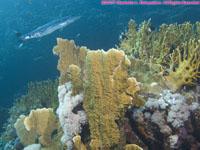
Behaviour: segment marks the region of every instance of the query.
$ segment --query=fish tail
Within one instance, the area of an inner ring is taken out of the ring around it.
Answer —
[[[22,47],[25,40],[23,34],[19,32],[15,31],[14,31],[18,39],[19,43],[20,43],[18,47],[21,48]]]
[[[25,40],[24,40],[22,36],[21,35],[18,39],[19,43],[20,43],[18,47],[21,48],[23,45]]]

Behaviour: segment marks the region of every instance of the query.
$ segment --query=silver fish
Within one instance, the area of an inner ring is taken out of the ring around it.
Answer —
[[[65,17],[58,19],[57,19],[46,24],[41,26],[30,32],[26,34],[16,33],[17,37],[19,38],[20,46],[18,47],[21,47],[22,46],[24,41],[35,38],[40,38],[49,34],[50,34],[59,29],[61,29],[65,27],[79,19],[82,16],[77,16],[71,17],[71,16],[69,17]]]

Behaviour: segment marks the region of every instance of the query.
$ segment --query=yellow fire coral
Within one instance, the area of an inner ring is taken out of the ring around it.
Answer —
[[[72,64],[72,65],[69,66],[70,73],[69,71],[71,81],[72,83],[72,94],[73,96],[79,94],[81,91],[82,89],[83,91],[82,86],[82,81],[80,77],[80,75],[81,69],[77,66]]]
[[[133,52],[134,50],[135,52],[135,48],[134,44],[136,43],[137,37],[137,31],[136,29],[137,25],[134,20],[131,19],[129,22],[129,30],[127,31],[128,32],[122,33],[121,37],[125,37],[127,38],[122,38],[121,40],[120,47],[123,51],[124,50],[127,55],[131,55]]]
[[[88,51],[86,59],[86,73],[87,81],[84,88],[84,108],[88,116],[89,121],[89,125],[92,139],[96,139],[101,141],[104,149],[110,148],[109,147],[118,145],[120,137],[120,134],[118,126],[115,121],[123,118],[125,111],[128,106],[132,104],[133,98],[134,93],[139,90],[139,88],[134,78],[128,78],[127,70],[130,65],[130,61],[126,57],[123,51],[112,49],[107,52],[101,50],[95,51]]]
[[[57,38],[57,43],[58,45],[53,48],[53,51],[54,55],[59,55],[60,57],[57,68],[60,72],[61,76],[60,77],[60,85],[62,85],[70,80],[69,76],[67,72],[68,68],[69,70],[69,65],[73,64],[79,66],[81,69],[85,63],[84,63],[87,51],[86,47],[76,47],[74,43],[74,41],[70,41],[61,39],[62,38]]]
[[[196,22],[196,27],[197,35],[197,39],[200,40],[200,22]]]
[[[145,104],[140,98],[135,101],[135,94],[139,89],[135,78],[131,77],[129,79],[128,71],[128,67],[130,67],[130,61],[125,55],[123,51],[112,49],[106,52],[102,51],[104,50],[91,51],[84,48],[85,55],[81,56],[87,56],[83,59],[81,59],[82,64],[72,61],[73,62],[68,61],[67,51],[73,51],[78,49],[74,44],[74,42],[60,39],[58,41],[58,46],[53,47],[55,52],[59,46],[60,61],[59,59],[58,67],[61,72],[61,78],[65,75],[67,68],[68,76],[70,80],[65,80],[66,78],[61,79],[61,85],[62,84],[67,81],[71,81],[74,93],[75,91],[84,90],[84,99],[83,106],[85,111],[88,116],[91,140],[90,144],[90,148],[94,149],[98,149],[99,145],[104,150],[120,146],[121,148],[125,148],[126,142],[120,138],[124,136],[123,130],[123,121],[124,115],[128,107],[135,104],[137,106]],[[75,146],[80,149],[80,136],[73,139],[76,141]],[[79,57],[80,53],[76,53],[76,58]],[[121,126],[117,124],[116,121],[121,122]]]
[[[86,150],[86,148],[84,144],[83,144],[81,140],[81,136],[77,134],[73,139],[74,145],[76,149],[77,150]]]
[[[87,150],[85,145],[83,144],[81,140],[81,136],[77,134],[73,139],[74,145],[76,149],[77,150]],[[97,140],[92,140],[90,143],[90,150],[99,150],[99,148],[100,148],[102,144],[101,141]]]
[[[96,139],[94,141],[93,139],[90,143],[91,150],[99,150],[99,149],[102,145],[101,141]]]
[[[20,139],[21,143],[25,146],[27,146],[35,143],[37,137],[37,133],[32,129],[29,131],[27,131],[24,124],[25,116],[23,115],[21,115],[19,119],[18,119],[14,125],[15,128],[17,132],[17,134]]]
[[[28,131],[31,131],[29,130],[33,129],[35,130],[37,134],[41,135],[39,139],[40,143],[45,146],[46,146],[50,145],[52,141],[51,140],[51,134],[54,130],[58,128],[58,124],[57,123],[58,121],[56,116],[54,115],[53,110],[54,109],[49,108],[49,109],[44,108],[42,109],[32,110],[29,116],[25,118],[24,123],[25,126]]]
[[[130,59],[131,63],[130,72],[130,76],[134,76],[137,80],[138,83],[139,81],[140,87],[140,93],[146,91],[144,92],[158,93],[162,92],[164,89],[168,89],[165,82],[163,81],[163,77],[161,73],[160,73],[162,70],[161,65],[157,64],[155,64],[147,63],[141,60],[137,59],[133,57],[131,58]],[[136,70],[138,71],[135,71]]]
[[[136,30],[136,25],[134,21],[130,19],[129,26],[129,30],[122,34],[124,38],[121,41],[120,45],[120,49],[124,50],[129,57],[129,58],[133,57],[141,60],[144,62],[151,64],[160,64],[162,67],[162,72],[158,72],[160,75],[167,76],[166,78],[169,85],[172,90],[176,90],[185,85],[195,85],[197,78],[199,78],[198,68],[198,63],[194,64],[193,62],[198,62],[199,58],[199,44],[193,44],[200,39],[200,23],[196,21],[196,26],[189,22],[185,22],[182,24],[172,24],[168,25],[164,24],[160,26],[159,31],[153,30],[151,26],[150,20],[147,22],[145,21],[140,25],[138,30]],[[168,71],[170,67],[169,63],[171,59],[171,55],[173,55],[173,59],[176,57],[180,59],[178,60],[173,60],[170,71]],[[182,56],[183,52],[188,53],[188,56]],[[150,71],[146,71],[147,75]],[[178,82],[175,86],[175,81]],[[190,70],[187,70],[189,66]]]
[[[179,89],[184,85],[188,85],[190,86],[195,85],[198,79],[199,77],[200,79],[200,70],[199,72],[200,66],[200,43],[198,42],[194,42],[193,40],[191,41],[190,41],[184,46],[183,53],[180,48],[178,48],[172,53],[170,69],[169,75],[166,78],[166,80],[172,90],[175,91]],[[175,66],[179,65],[178,66],[178,67]]]
[[[127,144],[125,148],[125,150],[144,150],[142,148],[135,144]]]

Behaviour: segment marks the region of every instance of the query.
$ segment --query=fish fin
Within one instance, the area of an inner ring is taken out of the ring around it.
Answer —
[[[21,48],[22,47],[25,40],[23,39],[23,35],[21,33],[14,30],[13,31],[16,35],[18,38],[18,40],[20,44],[18,47]]]
[[[17,38],[18,37],[21,37],[23,35],[20,33],[16,33]]]
[[[20,43],[18,47],[19,48],[21,48],[22,47],[24,43]]]
[[[14,30],[13,31],[16,35],[17,37],[21,37],[22,35],[23,34]]]

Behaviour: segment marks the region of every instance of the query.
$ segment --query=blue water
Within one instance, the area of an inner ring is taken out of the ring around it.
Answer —
[[[189,21],[193,23],[200,20],[200,6],[185,6],[181,5],[175,6],[166,6],[162,5],[156,6],[141,6],[143,5],[135,6],[119,6],[115,5],[105,6],[101,5],[101,1],[93,0],[32,0],[32,2],[27,0],[1,0],[0,5],[0,84],[0,107],[8,108],[11,107],[14,99],[18,94],[26,91],[28,82],[33,81],[39,81],[49,79],[55,79],[59,74],[56,68],[58,58],[52,54],[52,49],[56,44],[56,38],[60,37],[71,40],[71,39],[75,40],[76,45],[85,46],[92,50],[99,49],[104,49],[106,50],[115,46],[115,44],[119,44],[119,34],[126,29],[128,22],[131,18],[135,20],[138,25],[143,21],[151,18],[153,26],[157,27],[163,23],[169,24],[172,23],[182,23],[185,21]],[[14,31],[18,31],[24,33],[30,32],[37,27],[60,17],[68,16],[71,15],[80,15],[83,17],[74,23],[66,27],[61,31],[57,31],[38,40],[34,39],[25,42],[23,48],[18,48],[19,43],[18,42]],[[79,33],[80,37],[76,37]]]

